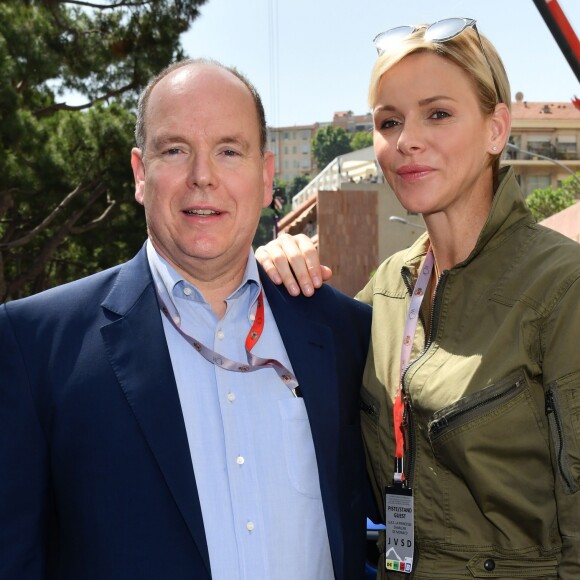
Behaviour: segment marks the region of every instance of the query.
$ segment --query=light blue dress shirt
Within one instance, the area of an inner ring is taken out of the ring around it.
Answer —
[[[227,371],[207,361],[183,338],[164,315],[163,323],[180,399],[203,517],[213,580],[330,580],[334,577],[319,482],[317,465],[310,427],[303,399],[294,397],[272,368],[266,368],[250,373]],[[148,241],[147,252],[155,283],[166,290],[177,312],[181,330],[215,351],[233,360],[247,363],[244,342],[253,321],[260,284],[256,261],[251,251],[242,285],[228,297],[226,314],[219,320],[199,291],[180,276],[155,250]],[[252,351],[257,356],[276,359],[288,369],[292,368],[267,300],[264,295],[265,324],[262,336]]]

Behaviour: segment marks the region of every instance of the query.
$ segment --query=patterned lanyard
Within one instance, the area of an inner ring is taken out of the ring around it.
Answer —
[[[394,481],[400,483],[405,480],[403,464],[405,440],[404,435],[405,417],[404,417],[407,400],[402,391],[402,379],[404,371],[408,366],[419,317],[420,308],[430,279],[434,263],[434,256],[430,247],[414,287],[406,320],[403,339],[401,348],[399,384],[393,408],[393,412],[396,448],[395,453],[396,460],[395,462]]]
[[[258,341],[263,331],[265,322],[263,292],[261,288],[257,301],[257,308],[254,321],[245,341],[245,347],[247,359],[247,364],[234,361],[218,353],[184,332],[171,314],[162,294],[168,299],[167,290],[163,287],[157,289],[162,311],[168,320],[181,336],[198,352],[209,362],[227,371],[242,372],[253,372],[265,368],[273,368],[281,380],[291,391],[295,397],[300,396],[299,386],[296,377],[288,369],[275,359],[265,359],[254,355],[250,352]]]

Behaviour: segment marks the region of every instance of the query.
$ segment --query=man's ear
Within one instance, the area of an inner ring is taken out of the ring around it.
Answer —
[[[142,152],[139,148],[133,148],[131,151],[131,164],[133,172],[135,184],[135,198],[138,203],[143,204],[145,181],[145,169]]]
[[[272,203],[273,195],[273,186],[275,170],[275,158],[273,153],[269,151],[265,151],[263,158],[263,176],[264,192],[263,207],[266,208]]]

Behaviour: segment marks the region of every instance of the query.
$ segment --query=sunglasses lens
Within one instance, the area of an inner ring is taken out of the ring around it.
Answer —
[[[429,41],[447,41],[461,33],[469,24],[469,22],[462,18],[449,18],[431,24],[427,29],[425,33],[424,38]]]
[[[381,33],[376,36],[373,41],[376,48],[380,55],[394,45],[398,44],[399,41],[407,37],[415,31],[414,26],[399,26],[401,27],[394,28]]]

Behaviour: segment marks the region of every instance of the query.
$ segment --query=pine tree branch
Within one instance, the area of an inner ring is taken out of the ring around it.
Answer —
[[[151,4],[151,0],[122,0],[108,4],[96,4],[91,2],[79,0],[61,0],[60,4],[68,4],[97,9],[104,10],[120,8],[125,7],[138,7],[145,6]]]
[[[134,80],[132,82],[118,89],[109,92],[101,96],[94,100],[81,105],[69,105],[65,102],[60,103],[56,103],[48,107],[35,112],[34,114],[38,118],[44,117],[52,114],[57,111],[61,110],[78,111],[90,108],[99,102],[104,101],[133,89],[137,86]]]

